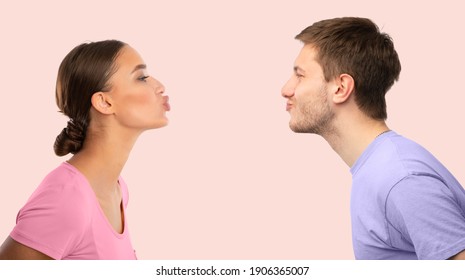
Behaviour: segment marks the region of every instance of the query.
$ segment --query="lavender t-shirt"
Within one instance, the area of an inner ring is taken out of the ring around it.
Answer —
[[[390,131],[379,136],[371,143],[355,163],[351,169],[353,180],[351,199],[351,212],[353,245],[356,259],[446,259],[460,252],[465,250],[465,190],[449,171],[432,155],[422,147],[414,142],[403,137],[394,132]]]
[[[124,229],[122,233],[116,232],[107,219],[93,190],[86,179],[76,168],[65,162],[49,174],[45,178],[29,199],[25,206],[18,212],[17,223],[10,235],[16,241],[41,252],[55,259],[136,259],[135,253],[131,244],[126,218],[124,220]],[[119,182],[121,188],[123,209],[127,207],[128,197],[127,186],[120,177]]]

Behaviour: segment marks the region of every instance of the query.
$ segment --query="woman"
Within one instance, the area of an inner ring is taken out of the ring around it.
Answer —
[[[128,198],[127,187],[120,174],[132,148],[138,137],[144,130],[162,127],[169,123],[165,113],[170,110],[167,96],[163,96],[164,86],[154,78],[148,76],[146,66],[138,53],[130,46],[120,41],[110,40],[79,45],[63,59],[59,69],[56,90],[56,101],[60,111],[70,118],[66,128],[58,135],[54,146],[55,152],[59,157],[72,152],[72,157],[49,174],[39,186],[19,213],[15,227],[0,249],[0,259],[135,259],[136,256],[130,241],[125,212]]]

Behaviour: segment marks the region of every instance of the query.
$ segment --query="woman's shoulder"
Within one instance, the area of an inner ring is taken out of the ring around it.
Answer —
[[[19,212],[16,219],[16,225],[11,235],[15,240],[32,248],[42,248],[39,251],[47,253],[55,258],[61,258],[65,253],[64,251],[71,241],[78,243],[89,230],[92,225],[92,217],[95,209],[91,195],[90,187],[84,178],[78,173],[68,163],[63,163],[48,174],[39,185]],[[56,251],[49,251],[50,247]],[[53,244],[53,248],[49,245]]]
[[[48,173],[45,177],[42,183],[47,182],[67,182],[79,180],[80,175],[76,168],[67,162],[63,162],[57,167]]]
[[[66,162],[64,162],[47,174],[32,195],[30,199],[31,200],[63,202],[63,205],[73,205],[91,202],[92,194],[93,194],[89,184],[85,177],[76,170],[73,166]]]

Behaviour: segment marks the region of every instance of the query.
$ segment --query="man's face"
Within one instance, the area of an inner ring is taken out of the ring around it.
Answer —
[[[295,61],[294,72],[282,89],[282,96],[288,99],[286,109],[290,114],[290,120],[289,125],[293,132],[322,134],[331,129],[330,127],[334,114],[329,104],[327,87],[328,85],[324,77],[323,71],[319,63],[315,60],[317,52],[311,45],[305,45],[300,52]]]

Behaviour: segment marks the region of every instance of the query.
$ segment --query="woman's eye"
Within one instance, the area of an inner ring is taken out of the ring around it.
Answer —
[[[148,76],[143,76],[139,78],[137,78],[141,81],[147,82],[146,81],[146,79],[150,77]]]

